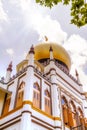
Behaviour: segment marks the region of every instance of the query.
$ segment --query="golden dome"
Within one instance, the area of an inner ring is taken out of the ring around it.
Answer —
[[[70,57],[66,50],[60,45],[56,43],[39,43],[41,44],[37,44],[34,49],[35,49],[35,60],[38,60],[50,58],[50,54],[49,51],[51,45],[53,50],[53,55],[54,59],[58,60],[64,63],[68,68],[69,70],[71,66],[71,62]]]

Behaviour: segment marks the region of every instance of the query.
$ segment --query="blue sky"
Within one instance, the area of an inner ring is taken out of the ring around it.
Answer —
[[[51,9],[44,7],[40,6],[34,2],[36,1],[34,0],[0,0],[0,62],[0,70],[1,76],[5,76],[7,67],[11,60],[12,62],[13,60],[13,71],[12,75],[16,73],[16,64],[17,64],[24,59],[25,59],[26,55],[29,50],[29,49],[32,44],[36,45],[37,43],[45,41],[44,40],[44,36],[46,35],[50,41],[56,42],[64,46],[68,51],[71,57],[72,61],[71,73],[75,76],[75,69],[77,69],[78,73],[79,73],[81,82],[83,83],[84,89],[85,90],[87,90],[87,84],[86,86],[87,76],[87,25],[83,27],[79,28],[74,25],[70,25],[70,6],[63,6],[60,4],[56,6]]]

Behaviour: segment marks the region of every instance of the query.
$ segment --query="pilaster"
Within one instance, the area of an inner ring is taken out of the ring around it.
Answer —
[[[27,71],[26,78],[26,83],[24,89],[24,93],[23,106],[22,113],[21,124],[20,129],[23,130],[32,130],[31,119],[31,115],[32,111],[31,113],[31,108],[33,96],[33,90],[34,76],[34,50],[33,45],[30,49],[29,54],[29,59]]]
[[[44,84],[44,80],[42,78],[42,88],[41,92],[42,90],[41,95],[41,108],[44,112],[45,109],[44,98],[44,86],[43,88]]]
[[[58,88],[56,76],[56,70],[55,69],[51,69],[50,75],[51,77],[51,81],[52,85],[51,88],[52,102],[52,113],[54,117],[60,117],[60,111],[59,98]],[[55,126],[61,127],[61,121],[55,121]],[[59,130],[59,128],[55,128],[55,130]]]
[[[13,109],[14,109],[15,105],[15,99],[17,91],[18,79],[19,78],[16,78],[12,87],[9,88],[9,89],[12,93],[11,98],[11,102],[9,107],[9,111]]]

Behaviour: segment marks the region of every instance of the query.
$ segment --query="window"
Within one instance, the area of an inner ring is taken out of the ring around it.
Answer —
[[[40,108],[40,88],[37,82],[35,82],[33,86],[33,106],[34,106],[38,108]]]
[[[11,96],[9,95],[7,95],[4,105],[3,114],[4,114],[8,113],[10,104],[11,98]]]
[[[69,105],[70,103],[69,115],[70,113],[69,120],[69,126],[76,127],[78,123],[77,122],[77,118],[76,107],[73,101],[70,101]],[[70,122],[71,119],[71,124]]]
[[[68,125],[68,104],[66,98],[63,96],[61,101],[62,105],[63,115],[63,119],[65,124]]]
[[[50,94],[48,90],[46,89],[44,93],[45,95],[45,112],[49,114],[51,114],[51,103]]]
[[[78,109],[78,125],[81,125],[82,128],[83,125],[86,126],[85,120],[83,114],[83,113],[80,107]]]
[[[24,91],[25,82],[22,81],[19,86],[18,89],[17,96],[16,107],[17,107],[21,106],[23,101]]]

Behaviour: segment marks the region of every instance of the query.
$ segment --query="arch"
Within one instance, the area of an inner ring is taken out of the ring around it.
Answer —
[[[62,106],[63,118],[64,124],[68,125],[68,102],[65,96],[63,94],[61,100]]]
[[[69,111],[70,115],[69,113],[70,117],[69,115],[69,120],[72,120],[72,124],[70,121],[70,126],[74,127],[78,126],[78,122],[79,124],[78,119],[78,115],[76,110],[76,106],[74,102],[72,101],[74,100],[70,100],[69,105]]]
[[[45,89],[44,92],[44,98],[45,104],[44,102],[45,107],[45,111],[47,114],[51,114],[51,98],[50,93],[48,89]]]
[[[38,107],[36,108],[40,108],[40,103],[41,105],[40,100],[40,95],[41,97],[40,92],[40,87],[38,83],[39,82],[35,82],[33,85],[33,106]]]
[[[82,125],[80,126],[85,125],[84,122],[85,124],[85,122],[82,110],[79,106],[77,110],[78,114],[78,125]]]
[[[50,97],[50,93],[47,88],[45,91],[45,96]]]
[[[17,96],[16,103],[16,107],[18,107],[22,105],[24,94],[24,90],[25,82],[23,81],[22,80],[18,87]]]
[[[3,113],[3,114],[7,114],[9,111],[10,104],[11,100],[11,95],[7,94],[6,97],[4,104]]]
[[[21,89],[24,88],[25,84],[25,82],[23,81],[19,84],[18,89],[19,90]]]
[[[73,101],[71,99],[69,103],[71,111],[76,112],[76,107]]]
[[[39,86],[38,82],[35,82],[33,86],[33,88],[34,88],[38,90],[40,90],[40,86]]]
[[[83,118],[83,113],[81,108],[79,106],[78,109],[77,108],[79,116],[82,116]]]
[[[61,100],[62,104],[63,106],[65,104],[68,108],[68,102],[65,96],[63,94],[62,97],[62,102]]]

